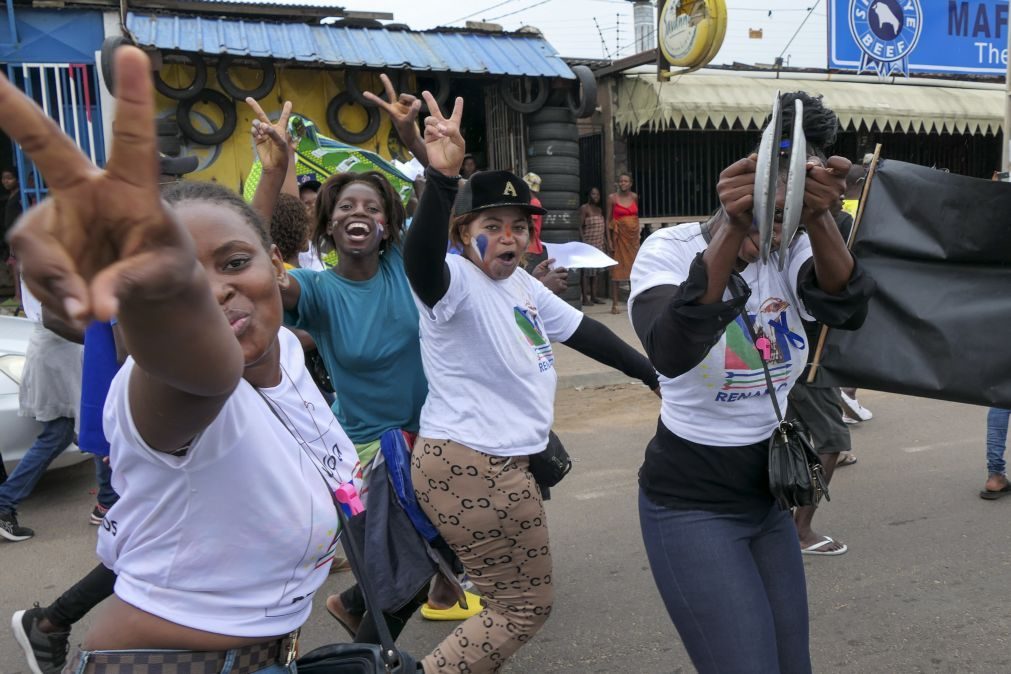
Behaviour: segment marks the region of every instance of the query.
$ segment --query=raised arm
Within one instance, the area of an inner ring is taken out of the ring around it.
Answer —
[[[241,378],[244,366],[242,351],[208,283],[189,234],[160,199],[154,124],[154,100],[148,57],[137,48],[124,47],[116,51],[116,90],[118,96],[110,159],[104,171],[93,165],[45,113],[4,78],[0,76],[0,128],[23,148],[44,174],[51,195],[25,215],[10,237],[17,250],[27,284],[48,309],[64,320],[79,326],[89,319],[108,320],[116,316],[128,347],[137,364],[130,382],[130,406],[141,437],[158,450],[175,451],[211,422]]]
[[[391,118],[392,123],[401,141],[419,161],[426,168],[429,164],[425,142],[420,134],[416,123],[421,107],[421,100],[411,94],[405,93],[397,94],[390,80],[386,74],[381,74],[380,78],[384,87],[387,99],[384,99],[369,91],[363,92],[363,96],[387,112]]]
[[[425,141],[430,164],[426,171],[427,184],[404,244],[405,271],[415,293],[429,307],[434,307],[449,289],[450,275],[445,261],[448,245],[448,234],[452,205],[456,195],[459,173],[465,151],[465,144],[459,129],[463,108],[463,99],[457,97],[452,115],[448,119],[442,115],[430,93],[423,92],[432,113],[426,120]]]
[[[278,197],[285,185],[290,166],[291,153],[287,128],[292,105],[290,101],[284,103],[278,122],[273,124],[257,101],[248,97],[246,101],[256,116],[251,131],[253,142],[262,168],[261,177],[251,203],[252,207],[260,216],[268,227],[272,219],[274,208]]]

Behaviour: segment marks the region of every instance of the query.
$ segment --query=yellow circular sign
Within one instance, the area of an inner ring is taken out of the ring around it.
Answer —
[[[658,43],[660,51],[671,66],[684,67],[699,67],[710,61],[716,54],[721,46],[726,29],[726,7],[725,0],[667,0],[660,11],[658,22]]]

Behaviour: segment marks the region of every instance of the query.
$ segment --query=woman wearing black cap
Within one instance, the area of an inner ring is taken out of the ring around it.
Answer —
[[[545,211],[530,204],[530,190],[520,178],[506,171],[476,172],[456,196],[465,145],[459,131],[463,102],[458,98],[451,118],[444,118],[426,91],[431,116],[426,120],[425,139],[429,160],[428,185],[405,243],[405,267],[420,309],[422,358],[430,386],[412,459],[412,478],[421,506],[459,558],[484,599],[485,611],[463,623],[422,662],[426,672],[493,672],[543,625],[552,609],[551,558],[542,498],[529,468],[529,456],[545,449],[552,420],[556,380],[551,341],[560,341],[655,388],[656,375],[648,361],[608,330],[562,301],[522,269],[521,260],[530,238],[530,216]],[[445,255],[450,238],[462,255]]]

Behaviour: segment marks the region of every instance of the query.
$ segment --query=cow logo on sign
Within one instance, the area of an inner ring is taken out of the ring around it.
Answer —
[[[881,79],[896,74],[908,77],[908,57],[916,46],[921,33],[923,12],[919,0],[850,0],[849,23],[852,36],[862,52],[859,73],[875,71]]]

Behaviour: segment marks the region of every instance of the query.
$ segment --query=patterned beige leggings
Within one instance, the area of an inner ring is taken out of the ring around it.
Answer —
[[[486,455],[449,440],[418,438],[412,454],[412,480],[420,505],[460,560],[484,602],[485,610],[463,622],[423,660],[425,674],[480,674],[498,672],[506,660],[541,628],[551,612],[554,593],[551,581],[552,565],[545,514],[539,490],[528,468],[528,457],[503,458]]]

